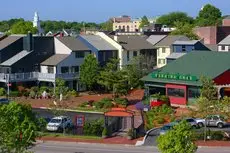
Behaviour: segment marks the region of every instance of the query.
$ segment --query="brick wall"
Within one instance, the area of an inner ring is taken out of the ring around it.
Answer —
[[[230,19],[223,19],[222,24],[224,26],[230,26]]]
[[[194,29],[195,34],[196,34],[201,38],[199,39],[204,39],[204,43],[207,44],[216,44],[217,42],[217,27],[215,26],[210,26],[206,27],[199,27]]]

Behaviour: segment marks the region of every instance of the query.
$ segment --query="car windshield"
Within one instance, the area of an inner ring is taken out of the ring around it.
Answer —
[[[54,123],[59,123],[63,120],[59,119],[53,119],[49,122]]]

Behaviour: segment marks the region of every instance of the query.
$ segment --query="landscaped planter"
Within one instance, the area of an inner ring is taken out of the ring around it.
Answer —
[[[150,101],[150,106],[152,107],[156,107],[161,106],[166,103],[157,99],[154,99]]]

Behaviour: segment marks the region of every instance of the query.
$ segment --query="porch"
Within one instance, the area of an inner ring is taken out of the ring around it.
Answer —
[[[8,83],[13,82],[19,82],[36,81],[54,82],[57,78],[61,78],[67,81],[70,80],[76,80],[74,79],[79,78],[79,73],[67,73],[57,74],[47,73],[33,72],[29,72],[27,73],[14,73],[8,74],[4,73],[0,73],[0,82]]]

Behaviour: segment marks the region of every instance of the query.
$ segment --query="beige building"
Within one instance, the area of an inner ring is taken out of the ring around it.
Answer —
[[[139,31],[139,27],[141,22],[140,20],[133,20],[135,21],[125,22],[114,22],[113,25],[113,31],[117,31],[128,32],[137,32]]]

